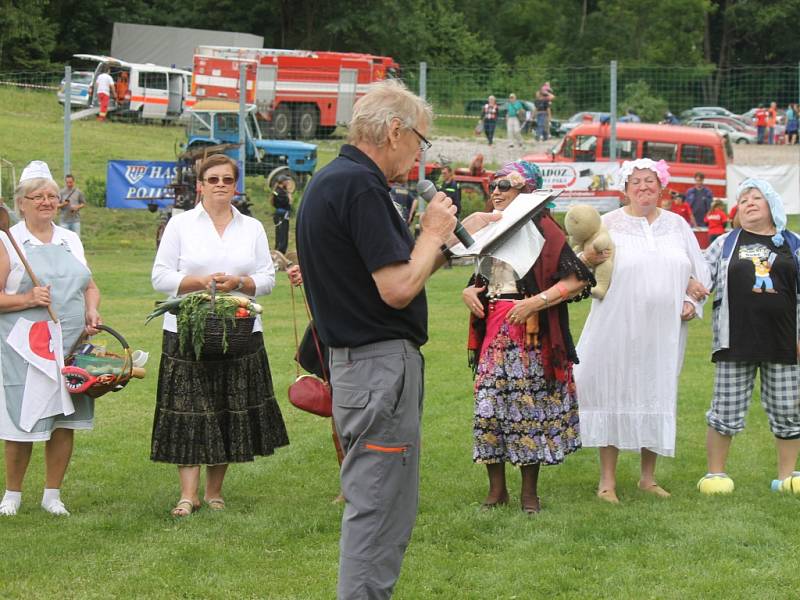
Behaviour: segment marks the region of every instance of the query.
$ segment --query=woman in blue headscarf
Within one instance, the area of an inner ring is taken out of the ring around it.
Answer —
[[[726,473],[726,461],[733,436],[743,430],[755,382],[756,372],[761,372],[761,402],[768,416],[771,431],[776,439],[778,460],[777,479],[773,481],[773,490],[800,492],[800,473],[795,471],[800,447],[800,404],[797,399],[800,376],[798,364],[798,298],[800,237],[786,229],[786,216],[782,200],[767,180],[747,179],[739,186],[737,196],[738,217],[741,226],[719,237],[705,252],[715,290],[712,325],[713,337],[712,360],[716,364],[714,391],[710,410],[706,413],[708,473],[697,485],[702,494],[731,493],[734,487],[733,481]]]
[[[586,297],[594,281],[590,271],[571,250],[561,229],[544,209],[533,217],[533,224],[544,241],[540,254],[527,273],[517,274],[509,264],[490,257],[483,259],[479,270],[462,294],[471,315],[470,341],[471,363],[476,370],[473,462],[486,464],[489,480],[489,493],[482,506],[486,509],[509,503],[505,475],[505,462],[520,467],[522,476],[521,509],[528,514],[540,512],[537,486],[540,464],[560,464],[567,455],[580,448],[578,409],[572,370],[577,358],[569,328],[566,302]],[[529,162],[513,162],[498,171],[490,185],[492,203],[495,211],[503,211],[521,194],[541,188],[542,179],[539,168]]]

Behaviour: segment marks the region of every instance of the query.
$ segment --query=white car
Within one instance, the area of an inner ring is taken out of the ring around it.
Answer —
[[[72,99],[70,104],[83,107],[88,107],[90,100],[90,89],[93,81],[94,73],[89,71],[73,71],[71,78],[71,93]],[[65,100],[64,96],[65,80],[62,80],[57,93],[58,103],[63,104]]]
[[[757,143],[757,136],[749,132],[737,130],[736,128],[726,123],[716,121],[704,120],[692,120],[687,123],[688,126],[715,130],[721,135],[728,138],[732,143],[743,144]]]

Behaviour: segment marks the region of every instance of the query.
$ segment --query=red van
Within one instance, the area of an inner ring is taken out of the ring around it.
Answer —
[[[715,196],[724,197],[726,193],[726,165],[734,159],[730,142],[714,131],[680,126],[631,123],[621,123],[616,126],[618,162],[639,158],[663,159],[669,164],[671,176],[669,189],[683,193],[694,184],[695,173],[703,173],[706,186],[710,188]],[[610,125],[601,123],[589,123],[578,126],[565,136],[552,152],[542,155],[528,155],[523,159],[539,164],[547,171],[548,163],[580,163],[585,171],[586,163],[609,163]]]

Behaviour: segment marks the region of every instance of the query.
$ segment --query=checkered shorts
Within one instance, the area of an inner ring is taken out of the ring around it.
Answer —
[[[756,372],[760,370],[761,380],[761,403],[768,416],[771,431],[777,438],[792,439],[800,437],[800,367],[794,364],[758,363],[721,361],[716,363],[715,381],[711,409],[705,414],[708,425],[721,434],[732,436],[744,429],[746,416],[752,397],[755,384]]]

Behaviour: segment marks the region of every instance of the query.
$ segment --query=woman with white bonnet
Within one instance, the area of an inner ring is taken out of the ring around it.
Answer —
[[[795,470],[800,449],[800,403],[798,399],[800,372],[798,365],[798,298],[800,237],[786,229],[786,217],[783,202],[770,183],[759,179],[747,179],[739,185],[737,196],[738,215],[741,226],[719,237],[705,252],[715,291],[712,326],[712,360],[715,364],[715,381],[710,410],[706,413],[708,474],[697,484],[703,494],[730,493],[734,488],[733,480],[726,474],[726,461],[733,437],[743,430],[755,383],[756,374],[760,372],[761,398],[777,448],[777,479],[772,482],[775,491],[800,493],[800,474]]]
[[[599,448],[600,476],[597,494],[600,499],[615,504],[619,502],[616,492],[616,468],[619,449],[641,453],[639,490],[667,498],[670,494],[655,481],[656,456],[675,456],[676,414],[678,379],[682,367],[688,321],[699,314],[701,292],[692,297],[685,294],[691,277],[696,278],[703,288],[708,286],[708,270],[693,232],[683,217],[659,208],[659,199],[669,180],[668,165],[662,160],[639,159],[624,162],[618,174],[618,183],[628,201],[625,206],[604,215],[602,219],[616,246],[611,286],[604,300],[594,300],[577,348],[580,363],[575,370],[583,446]]]
[[[53,388],[39,386],[38,370],[25,359],[26,353],[32,351],[41,357],[53,360],[51,333],[37,323],[49,321],[47,307],[51,308],[59,320],[65,354],[85,329],[90,334],[96,333],[101,320],[98,312],[100,294],[86,263],[83,246],[76,234],[54,224],[60,191],[46,163],[34,160],[23,171],[14,196],[15,206],[22,220],[10,228],[10,232],[41,285],[35,286],[6,234],[0,233],[0,361],[3,385],[0,389],[0,439],[5,440],[5,470],[6,491],[0,503],[0,516],[14,516],[20,508],[23,481],[31,457],[33,442],[45,441],[45,487],[41,503],[43,510],[56,515],[70,515],[60,497],[60,488],[72,454],[74,430],[92,428],[94,407],[89,396],[68,394],[60,377]],[[27,349],[12,340],[28,326],[31,330],[22,337],[30,342]]]

